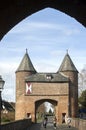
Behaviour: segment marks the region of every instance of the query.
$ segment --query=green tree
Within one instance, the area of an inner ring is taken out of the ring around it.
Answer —
[[[86,108],[86,90],[83,90],[80,97],[79,98],[79,104],[81,104],[81,106]]]
[[[49,110],[49,114],[52,115],[53,111],[52,113],[51,107]]]
[[[46,107],[44,102],[43,104],[42,104],[38,107],[37,112],[42,113],[46,112]]]
[[[81,95],[82,91],[86,89],[86,65],[85,65],[79,74],[79,95]]]

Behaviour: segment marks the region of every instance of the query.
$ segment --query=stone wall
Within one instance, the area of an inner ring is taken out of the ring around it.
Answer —
[[[86,130],[86,120],[81,119],[77,118],[73,118],[72,121],[72,126],[76,127],[77,128],[79,129],[77,130]]]
[[[31,124],[31,120],[29,119],[23,119],[25,120],[20,120],[10,123],[1,125],[0,129],[1,128],[0,130],[24,130],[28,128]]]
[[[60,96],[61,95],[68,94],[69,88],[68,83],[32,83],[32,94],[35,95],[33,94],[38,95],[59,95]]]

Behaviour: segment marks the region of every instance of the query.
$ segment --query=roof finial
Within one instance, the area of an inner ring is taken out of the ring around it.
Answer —
[[[28,53],[28,49],[26,47],[26,55]]]
[[[68,49],[66,50],[67,52],[68,55]]]

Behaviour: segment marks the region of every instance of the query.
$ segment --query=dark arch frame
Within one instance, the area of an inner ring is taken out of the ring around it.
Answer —
[[[7,1],[1,0],[0,3],[0,40],[4,37],[6,33],[10,30],[21,21],[27,17],[38,11],[42,10],[42,9],[50,7],[63,12],[74,18],[79,22],[86,27],[86,1],[84,0],[69,0],[71,1],[67,0],[5,0]]]

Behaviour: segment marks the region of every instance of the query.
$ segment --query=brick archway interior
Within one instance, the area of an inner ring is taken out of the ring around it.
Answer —
[[[42,100],[37,100],[35,103],[35,123],[36,121],[36,114],[38,107],[41,107],[39,106],[46,102],[51,103],[55,108],[58,104],[59,103],[55,100],[49,99],[40,99]]]
[[[55,106],[57,105],[57,101],[56,100],[48,99],[42,99],[35,102],[35,107],[36,109],[42,104],[45,102],[48,102]]]

